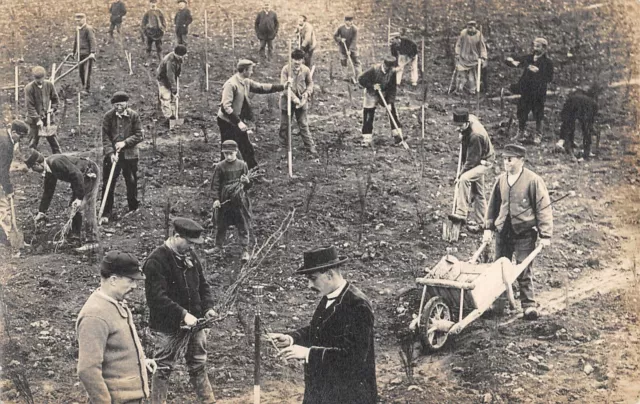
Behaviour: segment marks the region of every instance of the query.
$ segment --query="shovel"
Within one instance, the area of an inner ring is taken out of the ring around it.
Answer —
[[[24,247],[24,236],[18,229],[16,221],[15,209],[14,204],[13,197],[10,197],[11,217],[11,224],[12,226],[8,234],[8,238],[11,245],[13,249],[19,249]]]
[[[46,122],[46,126],[41,129],[39,136],[44,137],[48,137],[53,136],[57,134],[58,126],[56,125],[52,125],[50,124],[51,118],[51,114],[50,112],[52,103],[49,100],[49,104],[47,112]]]
[[[176,101],[175,99],[176,106],[175,115],[175,119],[170,119],[169,123],[170,125],[170,129],[172,129],[177,126],[180,126],[184,124],[184,119],[179,119],[179,89],[180,87],[179,82],[179,78],[177,78],[176,81],[177,92],[176,93]]]
[[[450,216],[443,225],[443,229],[442,240],[452,242],[458,240],[460,232],[461,222],[456,220],[452,220]],[[462,145],[460,145],[458,164],[457,169],[456,180],[459,179],[461,167],[462,159]],[[455,214],[456,207],[458,195],[458,188],[456,183],[455,187],[453,203],[452,214]]]
[[[394,129],[399,129],[398,125],[396,121],[388,107],[388,105],[381,90],[377,90],[379,96],[382,101],[386,111],[393,125]],[[401,133],[400,138],[401,136],[401,145],[402,145],[404,149],[409,150],[409,146],[408,145],[404,139]]]
[[[357,80],[356,76],[357,76],[354,63],[353,62],[351,57],[351,53],[347,47],[345,42],[343,41],[342,43],[345,49],[346,54],[348,58],[348,61],[351,66],[353,76],[351,80],[353,84],[357,84]]]
[[[112,162],[111,168],[107,183],[103,197],[103,199],[100,206],[98,217],[98,222],[101,219],[103,214],[108,196],[110,192],[111,185],[116,167],[118,163],[117,159],[115,162]],[[117,151],[115,156],[119,157]]]

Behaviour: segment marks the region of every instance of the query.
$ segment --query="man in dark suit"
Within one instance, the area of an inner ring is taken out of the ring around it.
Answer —
[[[71,206],[77,211],[72,220],[71,232],[68,239],[73,242],[79,242],[80,240],[83,218],[85,216],[87,244],[76,248],[81,252],[97,248],[97,224],[95,214],[95,202],[97,194],[97,187],[99,170],[97,164],[90,160],[70,155],[58,154],[51,155],[45,159],[43,155],[34,150],[29,158],[25,162],[27,166],[36,172],[44,173],[44,189],[38,212],[35,218],[36,221],[45,220],[47,211],[53,198],[58,180],[70,183],[72,193]]]
[[[336,247],[325,247],[304,253],[304,264],[295,274],[306,276],[309,281],[309,288],[318,292],[322,298],[312,318],[310,325],[288,334],[270,333],[269,337],[274,340],[279,347],[284,347],[280,354],[283,358],[304,360],[305,366],[305,391],[303,404],[333,404],[337,403],[364,404],[376,403],[377,397],[374,346],[374,317],[371,304],[366,296],[358,289],[343,278],[337,267],[347,262],[347,257],[338,257]]]
[[[0,245],[8,244],[7,236],[11,227],[11,209],[10,207],[14,192],[10,177],[10,169],[14,154],[14,150],[18,150],[18,145],[21,139],[27,135],[29,131],[29,126],[24,122],[20,120],[15,120],[7,128],[0,129]]]

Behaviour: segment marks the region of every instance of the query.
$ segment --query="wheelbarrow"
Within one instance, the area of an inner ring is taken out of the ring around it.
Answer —
[[[470,260],[466,262],[460,261],[454,256],[447,253],[433,269],[427,269],[427,276],[416,278],[416,282],[424,287],[419,314],[410,325],[410,329],[419,333],[423,346],[430,351],[437,351],[445,345],[450,334],[457,335],[471,323],[483,315],[503,293],[507,293],[512,307],[515,305],[511,285],[542,250],[542,245],[538,246],[522,263],[515,265],[510,259],[503,257],[492,263],[476,264],[477,259],[488,243],[483,243]],[[429,299],[424,303],[428,294]]]

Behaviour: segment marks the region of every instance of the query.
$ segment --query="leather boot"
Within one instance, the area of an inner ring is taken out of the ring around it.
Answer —
[[[211,404],[215,403],[215,399],[213,391],[206,370],[202,368],[202,370],[190,376],[190,382],[194,387],[197,395],[201,403],[207,404]]]
[[[161,375],[161,371],[157,371],[152,378],[152,383],[151,390],[152,388],[150,404],[165,404],[166,402],[168,387],[168,377]]]

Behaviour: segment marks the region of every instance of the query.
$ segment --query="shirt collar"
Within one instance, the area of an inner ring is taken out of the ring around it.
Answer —
[[[128,117],[129,115],[129,111],[128,113],[129,109],[127,107],[122,114],[118,113],[116,109],[116,113],[117,117],[121,118],[124,117]]]
[[[346,280],[343,279],[336,290],[326,295],[327,299],[329,300],[333,300],[337,298],[342,292],[344,288],[345,288],[347,284]]]
[[[80,30],[86,26],[87,24],[86,23],[84,24],[80,27],[76,28],[79,30]]]

